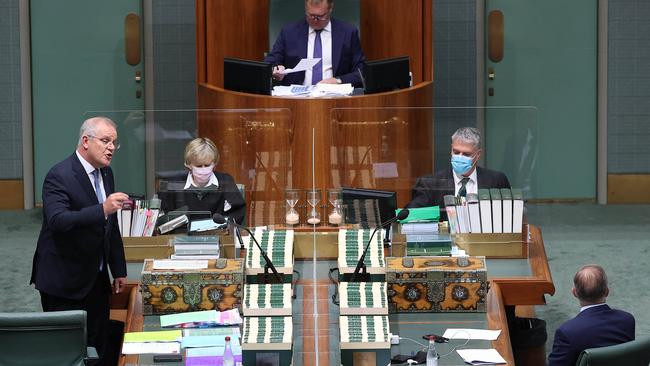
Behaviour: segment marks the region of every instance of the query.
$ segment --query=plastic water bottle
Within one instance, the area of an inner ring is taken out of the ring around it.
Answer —
[[[426,366],[438,366],[438,354],[435,348],[435,342],[434,340],[430,340],[426,358]]]
[[[225,350],[223,356],[223,360],[222,365],[225,366],[234,366],[234,358],[231,346],[231,340],[229,336],[225,336]]]

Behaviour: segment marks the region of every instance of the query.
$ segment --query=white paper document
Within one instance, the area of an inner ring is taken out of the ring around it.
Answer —
[[[483,340],[487,340],[492,341],[497,339],[501,332],[501,330],[470,329],[454,328],[448,328],[442,336],[449,339],[460,339]]]
[[[500,355],[496,349],[461,349],[456,351],[465,362],[474,365],[482,365],[505,364],[506,362],[504,358]]]
[[[351,95],[354,89],[351,84],[334,84],[320,83],[315,85],[310,95],[312,97],[331,97]]]
[[[131,343],[123,343],[122,352],[124,354],[180,354],[180,343],[176,342],[133,342]]]
[[[316,65],[322,59],[318,58],[302,58],[297,65],[293,68],[284,69],[282,72],[284,74],[299,72],[312,69],[314,65]]]
[[[176,270],[199,269],[208,269],[208,260],[154,260],[153,267],[154,270]]]

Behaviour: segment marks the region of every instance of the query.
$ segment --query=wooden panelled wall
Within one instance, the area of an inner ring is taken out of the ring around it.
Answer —
[[[264,53],[268,51],[269,0],[196,0],[197,48],[197,82],[223,87],[223,57],[234,57],[262,61]],[[360,0],[360,30],[362,47],[368,60],[409,55],[414,84],[433,80],[433,39],[432,2],[428,0]],[[332,16],[336,17],[336,9]]]

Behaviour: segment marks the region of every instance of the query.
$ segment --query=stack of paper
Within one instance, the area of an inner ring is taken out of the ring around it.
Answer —
[[[457,352],[466,363],[473,365],[484,365],[505,364],[506,362],[496,349],[463,349],[461,350],[457,350]]]
[[[311,97],[329,97],[344,96],[351,95],[354,89],[352,84],[330,84],[320,83],[315,86],[311,92]]]
[[[160,323],[161,327],[173,327],[190,328],[212,326],[217,326],[239,324],[243,323],[242,319],[237,309],[234,309],[222,312],[218,312],[215,310],[189,312],[174,314],[160,316]]]
[[[167,331],[137,332],[125,333],[122,351],[123,354],[180,354],[180,341],[182,337],[182,333],[181,330],[169,330]]]

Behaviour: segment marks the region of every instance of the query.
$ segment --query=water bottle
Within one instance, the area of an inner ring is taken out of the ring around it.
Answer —
[[[432,338],[429,342],[429,345],[426,358],[426,366],[438,366],[438,354],[435,348],[435,342]]]
[[[231,340],[229,336],[225,336],[225,350],[223,356],[223,360],[222,365],[225,366],[234,366],[235,362],[234,363],[234,358],[231,346]]]

